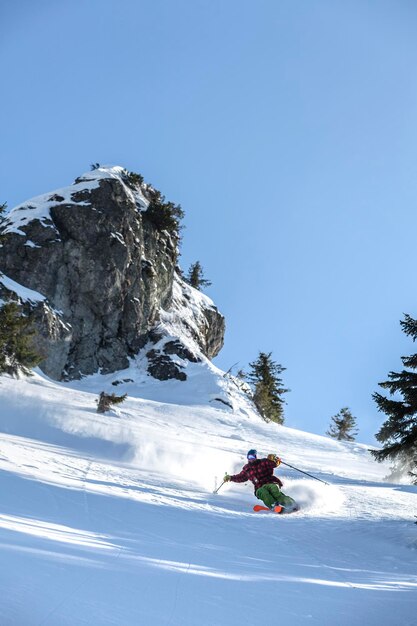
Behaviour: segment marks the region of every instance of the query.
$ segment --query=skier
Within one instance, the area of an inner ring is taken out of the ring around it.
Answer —
[[[274,454],[270,454],[265,458],[257,459],[257,451],[252,449],[247,452],[248,463],[244,466],[239,474],[233,475],[226,474],[224,478],[224,482],[230,482],[242,483],[249,480],[253,483],[254,487],[255,496],[264,502],[265,506],[277,513],[290,513],[299,509],[296,503],[291,497],[284,494],[280,489],[283,485],[282,481],[273,475],[274,469],[280,465],[281,459]]]

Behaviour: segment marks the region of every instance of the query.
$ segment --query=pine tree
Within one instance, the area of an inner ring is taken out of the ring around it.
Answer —
[[[114,393],[110,394],[104,393],[106,392],[101,392],[98,399],[97,404],[98,404],[97,409],[97,413],[104,413],[110,409],[112,405],[119,404],[123,402],[127,398],[127,394],[121,395],[123,396],[118,396]]]
[[[353,416],[348,407],[344,407],[336,415],[331,418],[332,422],[329,428],[326,432],[329,436],[338,440],[350,441],[354,441],[358,431],[356,428],[356,418]]]
[[[273,361],[271,357],[272,353],[267,353],[260,352],[258,358],[253,362],[249,364],[251,369],[248,374],[247,378],[251,385],[253,390],[253,398],[255,405],[263,418],[267,421],[273,421],[283,425],[284,417],[283,406],[285,402],[283,398],[283,394],[287,393],[289,389],[284,388],[280,375],[286,369],[279,364]]]
[[[142,215],[147,219],[159,230],[166,230],[171,234],[179,238],[179,232],[182,227],[180,223],[184,216],[184,212],[180,205],[166,200],[163,194],[149,185],[143,191],[149,202],[148,208]]]
[[[0,374],[5,373],[12,375],[17,375],[21,372],[26,375],[31,375],[30,369],[39,364],[43,357],[36,353],[32,347],[31,342],[34,332],[29,330],[31,323],[30,318],[23,315],[18,305],[14,302],[10,302],[3,305],[0,309]]]
[[[389,459],[394,461],[398,472],[408,471],[415,477],[415,471],[417,464],[417,354],[406,357],[400,357],[405,367],[410,369],[404,369],[400,372],[389,372],[388,380],[378,384],[384,389],[388,389],[391,396],[396,395],[398,399],[388,398],[377,392],[372,395],[379,410],[387,415],[388,419],[384,422],[380,430],[376,435],[377,440],[384,444],[381,450],[371,452],[378,461]],[[414,342],[417,338],[417,321],[406,314],[400,323],[403,331],[407,336],[412,336]]]
[[[133,190],[140,190],[144,183],[144,179],[142,175],[135,172],[129,171],[125,169],[122,172],[122,177],[125,183]]]
[[[204,274],[203,269],[199,261],[197,261],[189,267],[188,273],[185,279],[188,284],[195,288],[199,290],[203,287],[211,286],[212,282],[204,278]]]

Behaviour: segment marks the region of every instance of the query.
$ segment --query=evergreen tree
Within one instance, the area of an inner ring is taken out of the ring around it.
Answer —
[[[377,392],[372,395],[379,409],[389,417],[383,424],[380,430],[376,435],[377,440],[384,444],[381,450],[372,452],[373,456],[379,461],[386,459],[392,459],[395,463],[397,472],[410,471],[411,475],[415,475],[417,464],[417,354],[406,357],[401,357],[404,367],[410,369],[404,369],[400,372],[389,372],[388,380],[378,384],[384,389],[388,389],[391,396],[396,395],[398,399],[388,398]],[[404,333],[415,341],[417,337],[417,321],[406,314],[400,323]]]
[[[135,172],[129,171],[125,169],[122,172],[122,177],[124,181],[131,189],[136,190],[141,189],[144,183],[144,179],[142,175]]]
[[[188,273],[185,279],[188,284],[195,288],[199,290],[203,287],[211,286],[212,282],[204,278],[204,274],[203,269],[199,261],[197,261],[189,267]]]
[[[164,196],[157,190],[148,185],[142,190],[149,201],[148,209],[142,214],[159,230],[166,230],[171,234],[179,238],[179,232],[181,228],[180,223],[184,216],[184,212],[180,206],[166,200]]]
[[[339,410],[341,411],[331,418],[332,422],[329,428],[326,432],[329,436],[338,440],[354,441],[358,431],[356,428],[356,418],[353,416],[348,407],[346,407]]]
[[[104,393],[106,392],[101,392],[97,401],[98,406],[97,407],[97,413],[104,413],[111,409],[112,405],[120,404],[127,398],[127,394],[121,395],[123,396],[118,396],[114,393],[110,394]]]
[[[5,373],[13,375],[17,375],[21,372],[30,376],[30,369],[36,366],[43,358],[33,350],[31,342],[34,332],[29,330],[31,323],[30,318],[23,315],[17,304],[14,301],[3,305],[0,309],[0,374]]]
[[[255,405],[263,418],[267,421],[273,421],[283,425],[284,421],[283,405],[286,403],[283,398],[283,394],[287,393],[289,389],[284,388],[280,374],[286,369],[272,360],[271,353],[267,353],[260,352],[258,358],[253,362],[249,364],[251,369],[248,374],[247,378],[253,389],[253,398]]]

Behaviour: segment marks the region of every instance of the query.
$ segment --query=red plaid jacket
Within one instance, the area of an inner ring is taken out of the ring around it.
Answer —
[[[231,481],[239,483],[248,481],[249,480],[253,483],[255,494],[257,490],[264,485],[270,483],[277,483],[281,488],[283,484],[282,481],[273,475],[273,472],[276,467],[276,462],[265,458],[248,462],[242,469],[240,473],[230,477]]]

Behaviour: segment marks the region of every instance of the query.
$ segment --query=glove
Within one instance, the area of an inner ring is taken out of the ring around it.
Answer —
[[[224,482],[228,482],[231,481],[231,476],[226,473],[225,472],[224,479],[223,478]]]
[[[274,462],[275,462],[277,468],[281,463],[281,460],[277,455],[273,454],[270,454],[266,457],[270,460]]]

